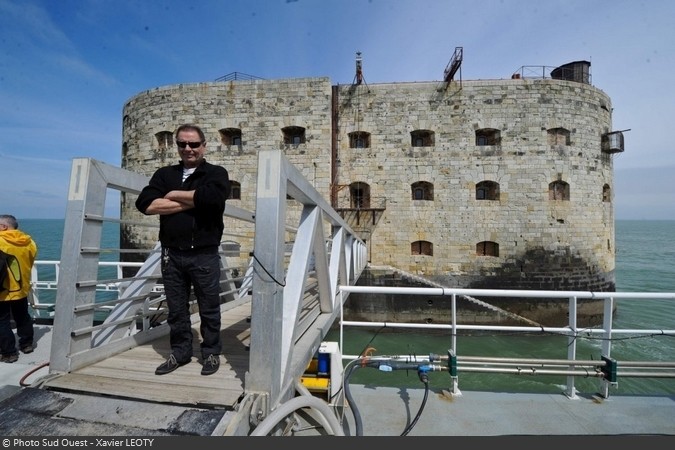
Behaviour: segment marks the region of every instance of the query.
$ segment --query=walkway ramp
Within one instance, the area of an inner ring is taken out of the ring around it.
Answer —
[[[167,375],[159,376],[154,374],[155,369],[170,355],[169,336],[165,335],[151,342],[140,345],[101,361],[47,380],[41,385],[45,388],[67,392],[86,393],[177,405],[233,409],[244,393],[244,375],[249,370],[250,310],[250,302],[239,302],[231,307],[227,304],[223,305],[221,332],[223,351],[221,355],[221,366],[218,372],[209,376],[201,376],[198,315],[193,325],[194,345],[192,362]]]

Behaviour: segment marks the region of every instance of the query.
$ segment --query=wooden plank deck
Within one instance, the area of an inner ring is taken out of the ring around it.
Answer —
[[[168,374],[159,376],[154,374],[155,368],[163,362],[170,354],[169,338],[168,334],[149,343],[131,349],[101,361],[50,380],[45,383],[44,388],[53,390],[109,396],[162,403],[218,408],[232,409],[244,391],[244,377],[249,368],[249,355],[250,325],[251,303],[247,302],[222,312],[221,334],[223,346],[220,369],[214,374],[207,376],[201,376],[199,322],[193,323],[194,346],[192,362]]]

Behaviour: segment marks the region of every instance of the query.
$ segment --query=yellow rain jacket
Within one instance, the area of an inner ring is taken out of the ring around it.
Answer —
[[[7,275],[6,279],[0,288],[0,301],[8,301],[21,299],[27,297],[31,288],[31,270],[37,255],[37,245],[29,235],[19,230],[8,229],[0,232],[0,251],[9,255],[8,260]]]

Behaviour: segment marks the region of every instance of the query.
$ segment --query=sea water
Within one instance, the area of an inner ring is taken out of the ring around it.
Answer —
[[[675,221],[632,221],[618,220],[616,224],[616,289],[620,292],[675,292]],[[520,358],[567,358],[566,337],[541,333],[508,335],[503,333],[484,334],[457,337],[457,354],[468,356],[496,356]],[[347,329],[343,343],[343,354],[358,354],[370,347],[376,355],[408,355],[427,356],[432,353],[446,355],[451,343],[449,332],[419,333],[364,329]],[[459,371],[459,388],[468,390],[544,392],[559,392],[567,384],[564,376],[542,376],[498,374],[464,373]],[[616,327],[675,329],[675,302],[659,300],[632,302],[617,300]],[[643,361],[650,360],[675,361],[675,336],[639,336],[628,339],[617,337],[612,346],[612,357],[617,360]],[[20,229],[30,234],[38,244],[38,260],[60,260],[64,221],[60,219],[20,219]],[[407,388],[419,388],[420,384],[416,371],[397,371],[384,373],[371,368],[355,371],[353,382]],[[633,394],[675,394],[675,380],[664,378],[623,378],[610,395]],[[585,338],[578,342],[577,359],[600,360],[601,340]],[[119,226],[114,223],[104,223],[101,248],[119,249]],[[448,372],[430,373],[429,384],[435,388],[447,388],[450,384]],[[579,391],[594,391],[599,382],[596,378],[582,379],[577,377],[575,384]],[[101,260],[115,260],[115,254],[103,254]],[[331,332],[326,340],[340,340],[336,332]]]
[[[65,221],[61,219],[19,219],[19,228],[30,235],[34,240],[38,248],[37,260],[44,261],[61,261],[61,255],[63,235]],[[100,261],[119,261],[120,236],[118,223],[104,222],[102,226],[101,242],[100,246],[101,250]],[[55,265],[41,265],[37,266],[38,272],[38,278],[42,280],[55,280]],[[108,267],[99,267],[98,280],[118,279],[116,268],[108,265]],[[39,301],[43,304],[54,304],[56,299],[56,290],[39,290]],[[118,295],[114,292],[96,292],[96,301],[112,300]],[[45,311],[37,311],[33,314],[39,317],[47,318],[49,314]],[[105,313],[97,314],[96,320],[104,320]]]

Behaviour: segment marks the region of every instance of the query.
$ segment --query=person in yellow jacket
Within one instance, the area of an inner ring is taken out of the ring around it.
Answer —
[[[34,349],[34,335],[33,320],[28,309],[28,295],[31,289],[31,271],[37,255],[37,245],[29,235],[19,230],[18,220],[13,215],[0,215],[0,271],[0,279],[4,279],[0,287],[0,362],[11,363],[18,361],[18,355],[16,340],[12,330],[11,321],[13,316],[19,340],[19,349],[24,353],[31,353]]]

